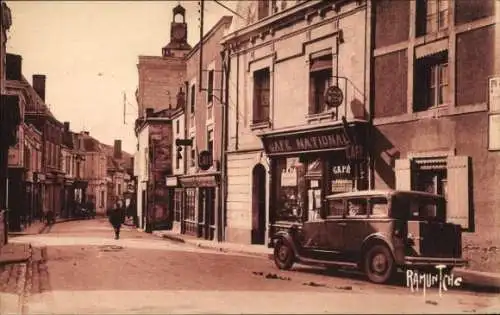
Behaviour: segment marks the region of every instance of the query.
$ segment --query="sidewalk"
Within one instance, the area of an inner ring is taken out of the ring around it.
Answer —
[[[181,234],[170,231],[153,231],[153,235],[174,241],[184,243],[201,248],[210,249],[223,252],[243,253],[245,254],[269,258],[272,254],[273,250],[265,245],[254,245],[238,244],[226,242],[219,242],[194,238],[196,237]],[[462,277],[464,284],[474,287],[498,290],[500,289],[500,273],[484,272],[477,271],[464,268],[455,268],[452,272],[455,278],[458,277]]]

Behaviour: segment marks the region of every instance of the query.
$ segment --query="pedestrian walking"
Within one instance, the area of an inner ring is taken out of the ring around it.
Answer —
[[[113,208],[108,211],[109,221],[113,227],[114,229],[115,235],[115,239],[119,239],[120,230],[121,226],[124,222],[125,217],[125,213],[123,205],[121,200],[118,200],[115,204]]]

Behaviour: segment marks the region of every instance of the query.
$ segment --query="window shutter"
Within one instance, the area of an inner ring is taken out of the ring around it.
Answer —
[[[447,200],[447,221],[453,223],[461,225],[463,229],[468,229],[469,217],[469,200],[470,202],[469,193],[469,156],[453,156],[447,158],[447,186],[446,190]]]
[[[411,190],[411,167],[412,161],[409,159],[397,159],[395,162],[395,169],[396,189],[399,190]]]

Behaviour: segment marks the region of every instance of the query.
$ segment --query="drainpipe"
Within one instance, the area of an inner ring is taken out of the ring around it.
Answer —
[[[235,115],[236,119],[235,134],[235,150],[237,151],[239,148],[239,87],[239,74],[240,76],[239,65],[240,67],[239,61],[240,55],[236,53],[236,104]],[[228,104],[229,100],[227,97],[226,101]],[[227,81],[229,80],[229,76],[227,76]],[[229,92],[227,92],[227,95],[229,95]]]
[[[228,130],[228,111],[227,107],[228,102],[229,80],[230,67],[229,62],[225,65],[225,59],[229,59],[229,52],[225,46],[221,54],[223,73],[226,79],[224,89],[221,93],[221,103],[223,112],[222,115],[222,129],[221,162],[221,195],[220,200],[221,204],[220,208],[221,212],[219,216],[220,232],[218,233],[219,241],[225,241],[225,236],[227,204],[227,168]]]

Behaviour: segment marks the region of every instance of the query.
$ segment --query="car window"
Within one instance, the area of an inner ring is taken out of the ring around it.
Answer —
[[[367,215],[367,200],[365,199],[351,199],[347,201],[348,209],[348,216],[352,217],[353,216],[363,216]]]
[[[330,200],[329,203],[328,211],[327,216],[343,216],[344,212],[344,205],[343,200],[339,199],[335,200]]]
[[[370,201],[371,207],[370,212],[370,216],[373,217],[384,217],[388,216],[388,200],[385,198],[380,197],[378,198],[372,198]]]

